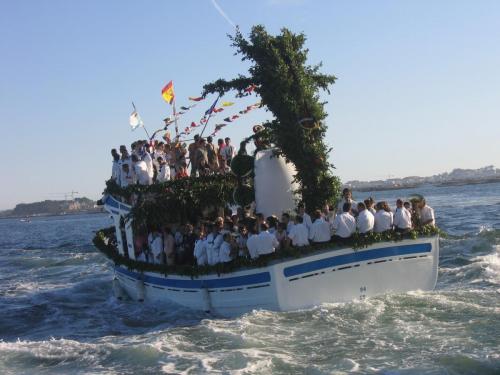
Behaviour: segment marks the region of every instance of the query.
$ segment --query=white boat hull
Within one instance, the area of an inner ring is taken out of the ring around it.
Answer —
[[[439,249],[439,241],[438,236],[413,240],[378,243],[363,249],[355,250],[348,248],[323,251],[296,259],[276,261],[265,267],[248,269],[218,276],[214,274],[201,276],[193,279],[189,277],[148,272],[142,274],[119,266],[115,268],[117,278],[121,286],[131,298],[149,301],[170,301],[192,309],[201,310],[209,310],[215,314],[223,316],[234,316],[256,309],[264,309],[278,311],[286,311],[310,308],[323,303],[344,302],[389,293],[398,293],[416,290],[432,290],[436,284],[438,271]]]

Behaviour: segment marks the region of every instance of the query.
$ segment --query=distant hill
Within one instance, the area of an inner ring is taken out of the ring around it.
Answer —
[[[4,211],[0,212],[0,217],[22,217],[29,216],[52,215],[57,215],[90,212],[101,212],[102,208],[96,206],[96,202],[90,199],[84,197],[82,198],[76,198],[73,200],[47,200],[39,202],[17,204],[13,210]]]

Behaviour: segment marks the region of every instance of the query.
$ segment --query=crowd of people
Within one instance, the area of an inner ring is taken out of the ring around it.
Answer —
[[[143,140],[132,143],[130,153],[124,145],[120,146],[119,151],[112,149],[111,153],[113,160],[112,177],[121,188],[137,184],[146,185],[182,178],[189,175],[193,177],[227,172],[235,153],[235,149],[231,142],[230,138],[218,139],[216,146],[211,136],[205,138],[195,135],[192,143],[188,145],[184,143],[168,143],[160,141],[150,142]]]
[[[292,247],[302,247],[314,243],[324,243],[328,242],[345,243],[356,231],[362,235],[392,231],[404,233],[422,225],[434,225],[434,211],[424,200],[409,202],[398,199],[393,211],[385,201],[376,202],[370,197],[361,202],[354,201],[350,190],[345,188],[336,208],[326,205],[323,209],[312,212],[312,217],[306,212],[304,204],[299,204],[294,214],[285,211],[279,218],[274,215],[266,218],[261,214],[239,208],[234,213],[230,210],[213,222],[201,221],[194,226],[189,223],[172,228],[169,224],[161,228],[144,228],[134,233],[135,256],[137,260],[158,264],[207,265],[229,262],[238,257],[254,258]],[[227,173],[236,151],[229,138],[219,139],[216,146],[211,137],[203,138],[195,134],[192,144],[139,141],[132,143],[130,153],[124,145],[110,151],[113,157],[112,178],[123,188],[134,184],[147,185],[190,176],[192,177]]]
[[[426,204],[425,200],[411,203],[398,199],[393,211],[385,201],[376,202],[370,197],[361,202],[353,201],[350,189],[344,189],[342,198],[336,208],[327,205],[321,210],[314,211],[311,216],[306,212],[304,204],[299,204],[294,214],[286,212],[279,218],[273,215],[266,218],[260,213],[253,214],[239,207],[235,213],[228,209],[225,216],[216,218],[213,222],[203,221],[194,226],[189,223],[177,227],[175,231],[168,225],[162,228],[149,228],[135,233],[135,240],[136,259],[146,262],[171,265],[212,265],[229,262],[238,257],[243,257],[253,259],[291,247],[299,248],[310,244],[330,242],[344,244],[357,230],[362,236],[372,232],[379,233],[390,231],[407,232],[421,225],[435,225],[434,210]]]

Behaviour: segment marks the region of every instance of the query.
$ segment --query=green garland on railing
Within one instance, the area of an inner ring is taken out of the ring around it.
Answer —
[[[178,265],[171,266],[147,263],[133,260],[119,254],[117,250],[114,238],[114,227],[104,229],[97,232],[93,240],[94,245],[117,265],[122,265],[126,267],[130,270],[141,272],[158,272],[166,275],[173,274],[187,276],[194,278],[202,275],[213,274],[224,274],[234,272],[243,268],[249,268],[264,267],[268,265],[270,261],[302,257],[321,250],[332,249],[340,249],[348,247],[356,250],[379,242],[400,241],[406,239],[416,239],[420,237],[426,237],[438,235],[445,236],[447,235],[437,227],[428,225],[421,228],[412,230],[408,233],[404,234],[392,231],[381,233],[371,233],[367,235],[362,235],[357,232],[351,237],[349,241],[341,246],[332,242],[317,244],[299,248],[293,247],[286,249],[280,249],[274,253],[260,257],[255,260],[239,257],[232,261],[227,263],[222,263],[211,266],[200,266]]]
[[[237,178],[231,174],[222,175],[202,176],[194,178],[187,178],[148,185],[132,185],[122,189],[114,180],[107,180],[104,193],[129,201],[134,194],[138,199],[134,205],[130,214],[134,221],[134,226],[146,225],[147,227],[162,226],[168,223],[189,222],[195,223],[201,217],[206,217],[206,210],[214,210],[220,207],[225,207],[227,203],[233,201],[232,195],[234,189],[237,185]]]

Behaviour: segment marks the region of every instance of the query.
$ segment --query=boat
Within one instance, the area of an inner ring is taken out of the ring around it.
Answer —
[[[181,268],[138,261],[134,231],[137,224],[147,222],[146,227],[159,227],[167,222],[175,226],[186,222],[186,214],[196,212],[196,223],[202,218],[220,216],[207,213],[211,210],[224,209],[230,201],[242,208],[252,206],[265,217],[295,211],[298,200],[303,200],[310,209],[319,209],[326,202],[337,202],[340,190],[340,180],[330,174],[331,166],[327,160],[328,148],[323,141],[326,127],[322,121],[326,116],[316,94],[318,89],[334,82],[334,76],[323,76],[300,63],[292,69],[273,69],[276,64],[288,64],[292,61],[303,61],[302,56],[289,56],[301,51],[303,40],[285,30],[278,41],[259,28],[254,28],[251,40],[255,44],[275,43],[286,58],[275,61],[265,61],[277,57],[275,53],[261,57],[253,55],[249,57],[264,70],[268,69],[266,78],[252,77],[252,85],[244,89],[241,76],[236,80],[205,85],[205,93],[218,92],[221,96],[233,85],[240,97],[255,91],[261,96],[262,102],[276,117],[276,122],[253,128],[254,134],[242,142],[238,155],[233,158],[230,173],[220,176],[189,177],[148,186],[133,185],[121,190],[114,181],[108,181],[102,204],[112,217],[114,226],[110,232],[98,232],[94,241],[97,247],[113,260],[114,274],[113,288],[118,299],[126,297],[139,301],[174,303],[191,309],[209,312],[222,316],[234,316],[258,309],[277,311],[290,311],[310,308],[321,304],[359,300],[387,293],[401,293],[417,290],[431,291],[436,285],[439,259],[439,231],[436,227],[420,228],[405,236],[394,232],[382,234],[356,235],[350,243],[327,242],[305,248],[295,248],[295,252],[278,251],[270,256],[229,267],[221,266],[192,266]],[[295,75],[300,69],[303,76],[309,76],[309,87],[298,86],[287,92],[290,82],[298,82]],[[262,51],[260,47],[253,51],[239,33],[233,41],[243,43],[243,50],[250,54]],[[280,44],[283,38],[291,38],[297,50],[291,50]],[[253,156],[247,154],[245,146],[252,140],[257,147]],[[297,113],[301,114],[296,122],[291,121]],[[276,87],[284,88],[284,92],[276,92]],[[283,85],[275,84],[282,78]],[[321,83],[312,84],[317,78]],[[215,107],[217,99],[208,112]],[[196,186],[201,181],[206,185]]]
[[[417,290],[428,291],[434,289],[437,280],[439,257],[439,235],[406,240],[379,242],[360,249],[332,245],[301,257],[275,260],[263,267],[246,268],[225,274],[213,273],[194,277],[131,269],[122,264],[114,264],[114,289],[117,297],[127,296],[132,299],[139,301],[176,303],[185,307],[228,317],[238,315],[257,309],[280,311],[290,311],[309,308],[325,303],[344,302],[363,299],[389,293],[400,293]],[[133,224],[128,218],[132,207],[108,195],[104,202],[104,209],[111,214],[115,228],[117,254],[125,259],[135,259]]]

